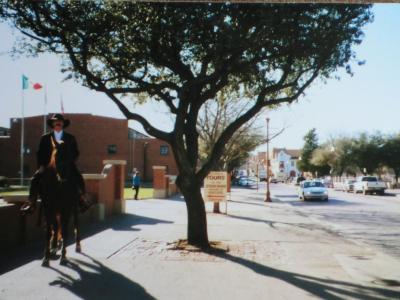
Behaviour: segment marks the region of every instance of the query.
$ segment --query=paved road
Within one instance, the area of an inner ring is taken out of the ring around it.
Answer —
[[[321,224],[334,230],[345,237],[357,242],[365,243],[371,246],[376,247],[397,258],[400,258],[400,196],[381,196],[356,194],[330,190],[329,193],[330,199],[328,202],[310,201],[305,202],[301,201],[297,198],[297,189],[294,185],[278,184],[273,184],[271,187],[271,194],[279,201],[292,205],[299,212],[317,220]],[[260,196],[265,190],[262,186],[259,192]]]

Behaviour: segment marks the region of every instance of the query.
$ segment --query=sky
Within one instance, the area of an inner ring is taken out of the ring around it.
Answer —
[[[267,115],[270,119],[271,132],[286,128],[284,132],[271,142],[271,147],[301,148],[303,144],[303,136],[315,126],[321,143],[332,136],[344,134],[352,135],[365,131],[372,132],[379,131],[385,134],[400,132],[400,4],[378,4],[373,7],[374,21],[364,28],[365,36],[362,44],[354,48],[359,59],[367,61],[365,65],[353,67],[354,77],[340,72],[341,80],[331,79],[324,83],[316,82],[297,103],[282,106],[274,111],[267,112],[261,118],[262,125]],[[60,112],[60,100],[62,96],[65,113],[89,113],[118,118],[124,117],[115,105],[105,95],[90,90],[71,80],[64,81],[65,74],[61,73],[61,61],[59,57],[51,54],[45,54],[38,57],[11,57],[10,52],[20,34],[6,23],[0,23],[0,126],[9,127],[11,117],[21,117],[21,75],[25,74],[33,82],[38,82],[46,86],[48,99],[47,112]],[[161,129],[168,130],[172,120],[159,106],[152,104],[141,106],[125,100],[134,111],[143,114],[152,124]],[[25,95],[25,116],[41,115],[44,111],[44,91],[26,90]],[[130,126],[143,132],[142,127],[136,122],[130,120]],[[263,152],[267,146],[263,145],[258,150]]]

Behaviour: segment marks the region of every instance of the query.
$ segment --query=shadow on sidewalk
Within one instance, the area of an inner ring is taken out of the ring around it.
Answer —
[[[110,217],[110,218],[102,222],[85,224],[81,225],[81,238],[83,239],[105,230],[110,229],[117,231],[140,231],[140,229],[134,227],[140,225],[154,225],[162,223],[165,224],[170,224],[174,222],[131,214],[124,214]],[[26,245],[2,251],[0,251],[0,275],[10,271],[34,260],[42,258],[45,234],[43,230],[43,236],[41,240],[32,242]],[[70,225],[70,237],[68,243],[69,246],[74,243],[72,225],[72,219]]]
[[[317,205],[326,206],[349,206],[360,205],[359,203],[349,202],[350,201],[340,200],[335,198],[331,198],[327,201],[317,199],[313,200],[306,200],[308,201],[301,200],[296,196],[295,198],[290,195],[274,195],[274,199],[278,199],[277,200],[272,202],[278,203],[282,203],[289,204],[293,206],[319,206]],[[278,198],[284,199],[286,200],[281,200]]]
[[[258,198],[253,197],[253,198],[258,200],[258,202],[250,201],[231,200],[228,200],[228,203],[237,203],[251,205],[260,206],[265,207],[267,205],[263,202],[265,201],[262,201]],[[250,199],[252,198],[247,198]]]
[[[264,223],[268,225],[270,227],[274,229],[276,229],[275,224],[278,222],[267,220],[250,217],[239,216],[230,214],[226,217],[242,220],[249,221],[253,222]]]
[[[226,215],[226,217],[238,219],[246,221],[254,222],[259,223],[263,223],[267,224],[270,228],[277,230],[278,230],[283,226],[289,226],[291,227],[303,229],[311,231],[319,230],[333,235],[338,236],[338,233],[333,230],[330,229],[320,225],[313,223],[301,223],[295,222],[293,223],[277,221],[272,221],[264,219],[259,218],[247,217],[229,214],[230,215]]]
[[[108,268],[88,255],[82,254],[92,262],[88,262],[78,259],[70,259],[67,266],[78,274],[80,278],[75,278],[68,274],[58,269],[51,267],[50,268],[59,274],[59,278],[49,283],[52,286],[58,286],[67,290],[82,299],[103,299],[107,300],[122,299],[136,299],[145,300],[156,299],[151,295],[140,285],[132,281],[128,278]]]
[[[390,289],[370,287],[337,280],[327,279],[281,270],[266,266],[256,262],[239,257],[230,255],[229,253],[218,250],[211,250],[210,254],[237,264],[250,269],[259,274],[264,276],[278,279],[294,286],[322,299],[337,300],[355,299],[364,300],[400,299],[400,291],[395,291]]]

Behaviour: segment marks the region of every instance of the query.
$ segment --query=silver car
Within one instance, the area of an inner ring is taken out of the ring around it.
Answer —
[[[328,191],[327,189],[321,181],[309,180],[307,180],[300,183],[299,192],[299,198],[305,200],[303,201],[314,199],[318,199],[327,201],[328,199]]]

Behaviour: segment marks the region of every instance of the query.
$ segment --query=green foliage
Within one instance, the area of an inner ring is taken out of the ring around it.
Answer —
[[[313,153],[311,161],[313,165],[321,167],[330,166],[329,174],[334,175],[342,176],[344,173],[354,175],[357,173],[357,168],[355,164],[354,149],[354,140],[350,138],[344,137],[338,137],[322,145],[317,149]]]
[[[383,147],[383,163],[388,167],[392,169],[395,175],[396,181],[398,184],[398,179],[400,175],[400,134],[398,134],[387,138],[384,146]]]
[[[379,133],[371,134],[363,133],[355,137],[339,137],[331,139],[330,141],[318,147],[312,154],[311,162],[313,165],[322,167],[325,165],[329,165],[331,169],[331,174],[341,176],[344,174],[349,175],[355,175],[359,173],[373,174],[381,172],[384,167],[392,169],[397,181],[400,176],[400,135],[383,136]]]
[[[352,154],[354,157],[354,161],[357,166],[361,172],[368,174],[372,174],[382,165],[383,161],[383,152],[384,140],[381,134],[369,135],[363,132],[361,135],[354,139],[354,142]]]
[[[314,173],[318,171],[322,166],[317,166],[312,163],[312,159],[314,151],[319,148],[318,142],[318,138],[315,127],[314,129],[313,127],[304,137],[304,145],[301,151],[301,155],[300,158],[297,163],[297,167],[298,167],[300,171]]]
[[[195,174],[198,157],[198,135],[196,128],[198,114],[202,106],[210,99],[216,99],[221,92],[247,95],[250,106],[227,127],[216,142],[207,162],[197,174],[202,179],[218,163],[228,141],[240,127],[256,115],[262,108],[296,100],[316,78],[327,78],[339,68],[343,67],[350,73],[355,57],[352,46],[361,42],[363,35],[361,27],[372,20],[370,5],[291,5],[215,3],[206,4],[138,3],[127,1],[56,1],[0,0],[0,16],[21,31],[27,38],[19,48],[23,51],[35,54],[46,52],[58,53],[63,59],[63,71],[67,73],[67,78],[73,78],[91,89],[103,92],[115,103],[127,118],[140,122],[149,134],[168,142],[172,145],[180,172]],[[130,111],[121,101],[121,96],[127,96],[140,103],[151,100],[167,106],[176,119],[173,132],[165,132],[154,127],[142,116]]]

